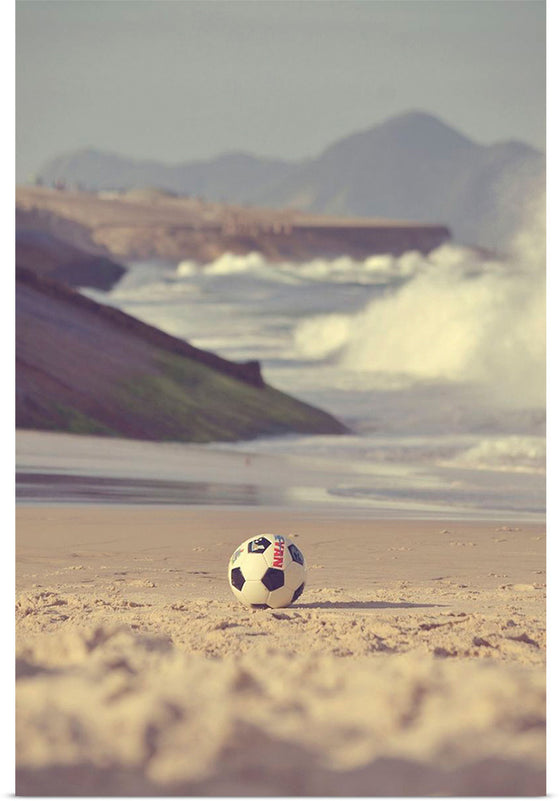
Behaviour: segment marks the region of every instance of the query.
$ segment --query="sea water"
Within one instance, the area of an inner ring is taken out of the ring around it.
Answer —
[[[187,260],[174,264],[152,261],[129,264],[126,276],[108,293],[84,290],[90,297],[115,306],[192,344],[234,360],[259,359],[266,383],[328,411],[344,422],[352,433],[341,436],[287,436],[207,446],[211,450],[308,458],[322,464],[331,477],[327,492],[331,500],[402,511],[421,510],[472,516],[543,517],[545,499],[545,300],[544,232],[535,224],[516,239],[506,257],[482,255],[473,249],[447,243],[426,256],[411,251],[400,256],[375,255],[360,261],[346,257],[274,264],[258,253],[224,255],[203,266]],[[343,466],[338,483],[331,475]]]

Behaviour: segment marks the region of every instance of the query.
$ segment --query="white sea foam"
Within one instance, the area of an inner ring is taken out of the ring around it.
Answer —
[[[489,469],[494,470],[544,474],[546,467],[546,444],[544,438],[540,437],[520,436],[511,436],[498,438],[485,438],[473,446],[455,455],[453,459],[444,463],[448,465],[478,469]]]
[[[516,241],[513,254],[507,263],[477,259],[472,252],[450,246],[440,248],[421,261],[415,259],[411,280],[371,301],[363,310],[350,314],[316,315],[301,321],[294,331],[294,353],[306,359],[336,358],[337,363],[346,369],[373,373],[407,375],[411,381],[423,379],[482,383],[490,389],[495,398],[508,405],[543,405],[545,393],[545,307],[544,234],[538,218]]]
[[[182,260],[176,268],[176,275],[181,278],[246,275],[273,282],[284,283],[294,281],[298,283],[313,282],[371,284],[383,284],[398,278],[408,278],[423,266],[424,260],[421,254],[415,251],[410,251],[397,258],[389,254],[376,254],[361,260],[346,256],[331,258],[315,258],[305,262],[268,262],[262,254],[255,252],[244,254],[225,253],[214,260],[204,264],[199,264],[191,260]]]

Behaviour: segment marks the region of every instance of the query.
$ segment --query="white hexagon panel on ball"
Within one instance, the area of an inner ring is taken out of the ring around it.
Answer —
[[[289,536],[266,533],[246,540],[234,551],[228,565],[228,580],[234,596],[243,603],[254,608],[277,608],[289,606],[301,596],[305,585],[306,571],[305,560],[301,551]]]

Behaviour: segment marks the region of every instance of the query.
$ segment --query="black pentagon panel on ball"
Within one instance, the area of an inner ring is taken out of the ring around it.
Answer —
[[[292,597],[291,602],[292,603],[294,603],[301,595],[304,589],[305,583],[302,583],[295,591]]]
[[[288,550],[289,550],[292,557],[293,561],[300,564],[300,565],[304,565],[304,559],[303,555],[296,545],[292,543],[288,546]]]
[[[231,582],[232,586],[236,588],[237,590],[241,591],[245,583],[245,579],[242,573],[241,568],[236,567],[231,570]]]
[[[282,570],[275,568],[268,568],[261,580],[266,588],[271,591],[278,589],[284,585],[284,573]]]
[[[248,543],[248,552],[253,553],[264,553],[267,549],[272,544],[270,540],[265,537],[260,537]]]

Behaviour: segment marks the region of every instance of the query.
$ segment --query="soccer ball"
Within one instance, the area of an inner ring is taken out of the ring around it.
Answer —
[[[289,537],[281,535],[264,534],[246,540],[235,550],[230,559],[228,567],[228,580],[233,593],[240,601],[255,608],[275,608],[288,606],[301,596],[304,588],[306,571],[303,554]]]

